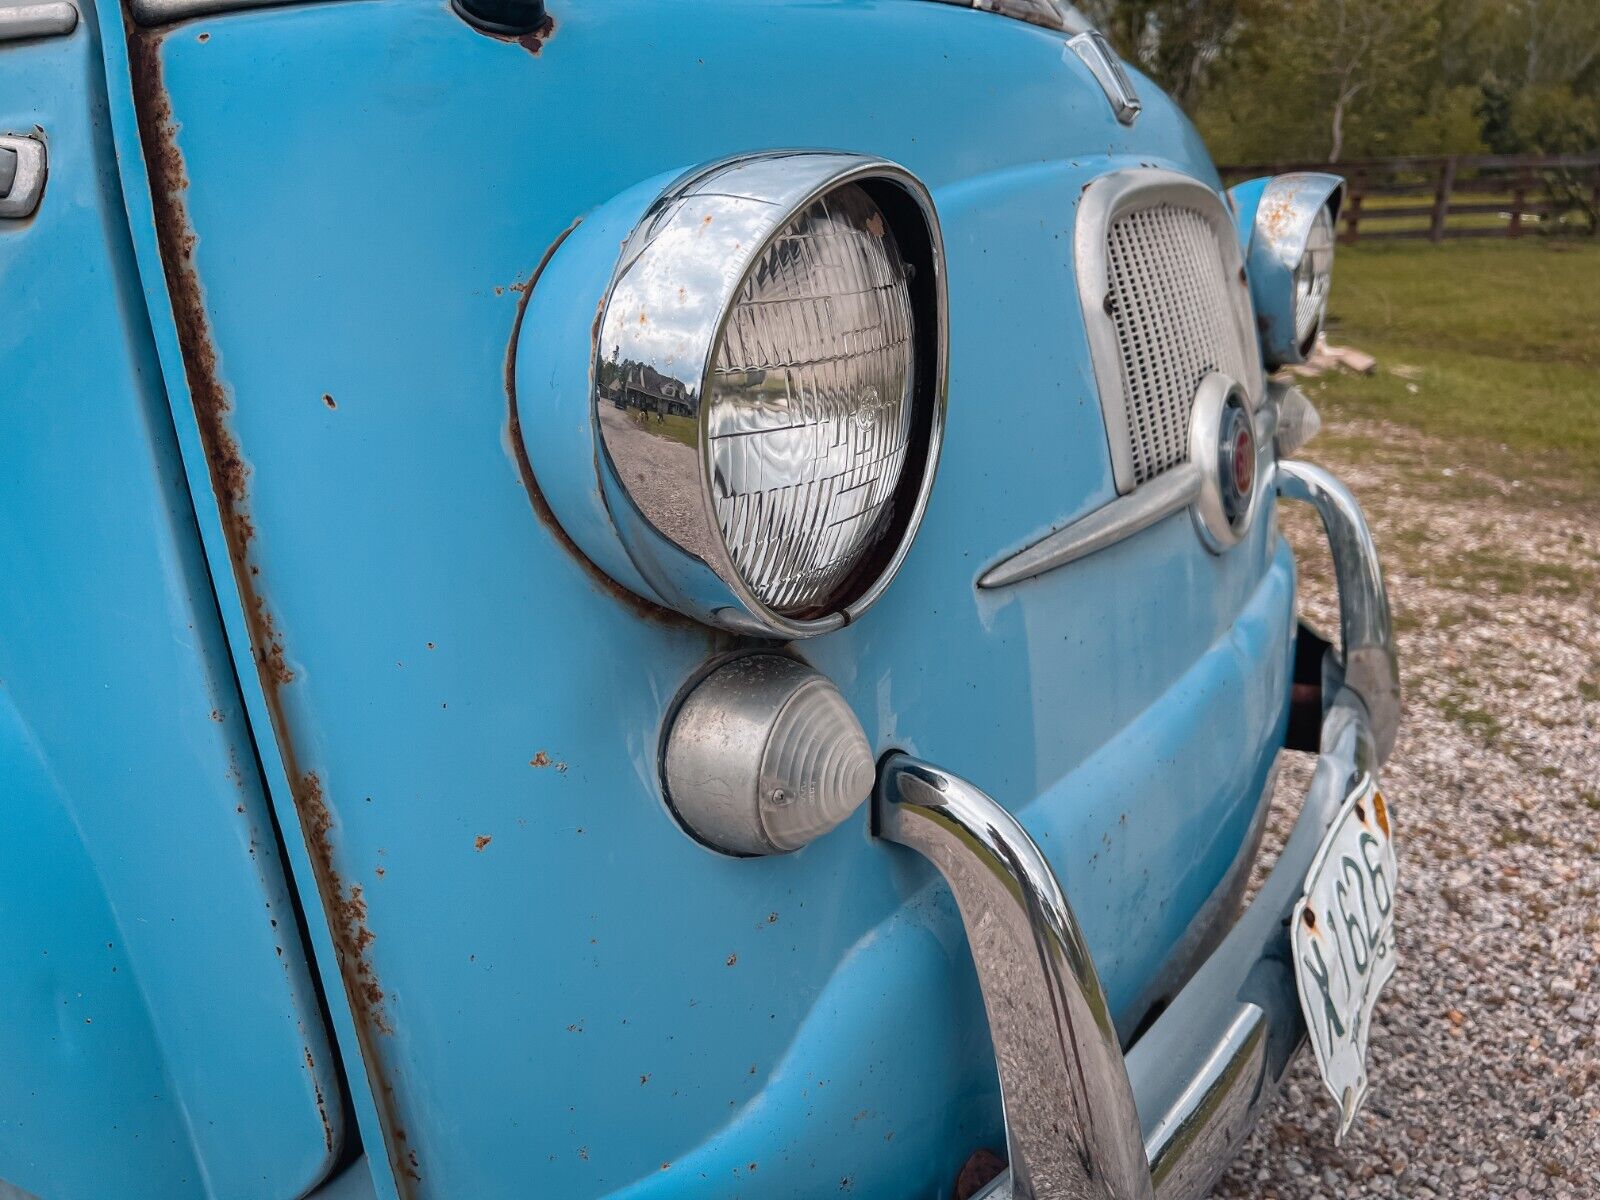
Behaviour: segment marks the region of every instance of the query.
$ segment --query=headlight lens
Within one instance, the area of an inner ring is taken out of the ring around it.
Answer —
[[[905,557],[931,487],[943,420],[944,304],[942,250],[931,200],[918,182],[893,164],[846,154],[794,151],[731,160],[683,178],[651,206],[626,244],[597,329],[593,403],[607,513],[644,582],[667,603],[701,620],[744,632],[794,638],[839,627],[880,596]]]
[[[912,430],[914,366],[912,302],[897,243],[880,209],[858,185],[850,184],[812,202],[771,241],[747,275],[714,354],[706,418],[716,518],[735,568],[763,603],[786,617],[824,610],[854,568],[891,527],[893,500]]]
[[[1324,206],[1318,209],[1309,233],[1305,251],[1296,267],[1294,275],[1296,336],[1303,354],[1308,354],[1323,323],[1330,289],[1335,239],[1330,210]]]

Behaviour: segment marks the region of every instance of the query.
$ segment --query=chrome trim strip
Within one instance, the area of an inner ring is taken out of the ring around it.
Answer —
[[[1401,691],[1390,607],[1375,541],[1357,499],[1335,475],[1323,468],[1300,460],[1283,460],[1277,466],[1276,476],[1279,495],[1311,504],[1322,520],[1331,550],[1339,596],[1343,681],[1366,705],[1380,761],[1387,760],[1397,735],[1401,709]]]
[[[1113,1024],[1091,956],[1057,878],[1041,851],[1014,817],[987,795],[955,776],[899,753],[884,761],[873,805],[876,835],[917,851],[941,871],[957,902],[977,967],[998,1064],[1006,1120],[1011,1194],[1017,1200],[1045,1197],[1146,1200],[1152,1195],[1135,1106]]]
[[[52,0],[52,2],[0,7],[0,44],[34,38],[63,36],[72,33],[77,26],[79,15],[77,8],[67,0]]]
[[[1068,39],[1067,46],[1085,65],[1101,87],[1118,121],[1124,125],[1132,125],[1142,110],[1142,104],[1118,56],[1105,37],[1097,31],[1090,30]]]
[[[980,589],[1000,588],[1029,579],[1092,554],[1128,538],[1190,505],[1201,494],[1201,469],[1191,461],[1175,467],[1128,494],[1118,498],[1054,532],[990,568],[977,582]]]
[[[1070,34],[1078,34],[1092,30],[1092,25],[1066,0],[936,0],[938,2],[1013,18],[1042,27]]]
[[[176,22],[198,16],[209,15],[267,7],[274,7],[297,2],[297,0],[129,0],[129,9],[140,26],[155,26]]]

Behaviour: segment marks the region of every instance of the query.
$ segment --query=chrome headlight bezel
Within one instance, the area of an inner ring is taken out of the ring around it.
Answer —
[[[1338,223],[1345,183],[1338,175],[1308,172],[1287,174],[1243,184],[1229,190],[1236,203],[1255,193],[1247,250],[1247,266],[1263,358],[1269,369],[1306,361],[1324,325]],[[1326,254],[1326,265],[1312,285],[1309,298],[1302,296],[1303,270],[1311,254]],[[1313,243],[1322,221],[1332,239],[1326,246]],[[1309,320],[1303,309],[1310,303]]]
[[[933,201],[917,178],[888,160],[827,151],[785,151],[742,156],[688,172],[647,209],[626,243],[597,317],[590,410],[595,429],[602,494],[624,548],[641,575],[668,603],[696,619],[744,633],[792,640],[838,628],[859,616],[883,593],[905,559],[928,501],[943,434],[947,345],[943,248]],[[713,361],[747,275],[773,239],[816,199],[851,183],[863,189],[883,213],[910,268],[908,282],[914,314],[912,439],[894,495],[895,525],[850,577],[825,611],[803,617],[787,616],[766,605],[736,568],[714,508],[706,434],[707,398]],[[661,363],[650,383],[693,424],[692,431],[658,439],[623,437],[606,423],[607,388],[630,364]],[[680,442],[691,436],[694,463],[665,441]]]

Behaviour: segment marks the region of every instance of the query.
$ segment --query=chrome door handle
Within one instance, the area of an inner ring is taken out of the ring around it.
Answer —
[[[0,6],[0,43],[36,38],[62,36],[72,33],[78,22],[78,9],[68,0],[51,0],[45,3]]]
[[[45,144],[36,138],[16,135],[0,135],[0,220],[27,218],[37,208],[44,186],[47,170],[47,154]]]

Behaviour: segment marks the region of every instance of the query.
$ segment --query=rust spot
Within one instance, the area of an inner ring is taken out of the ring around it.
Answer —
[[[554,19],[547,15],[538,27],[532,31],[517,38],[517,42],[532,55],[538,56],[547,42],[553,37],[556,27]]]
[[[996,1178],[1007,1168],[1006,1160],[992,1150],[982,1148],[973,1153],[959,1171],[953,1190],[955,1200],[969,1200]]]
[[[486,848],[492,841],[492,835],[479,835],[474,838],[474,846],[475,850],[480,852]]]
[[[197,35],[197,41],[201,43],[207,42],[210,38],[209,32],[202,32]]]
[[[331,1153],[334,1148],[334,1132],[328,1114],[324,1095],[320,1086],[317,1082],[314,1059],[309,1047],[304,1047],[304,1059],[313,1084],[316,1104],[323,1129],[326,1150]]]
[[[1379,827],[1386,836],[1390,836],[1390,826],[1386,802],[1380,792],[1374,792],[1374,799],[1375,814]]]
[[[597,566],[571,539],[553,513],[532,469],[522,437],[516,387],[516,356],[528,302],[538,281],[554,254],[583,220],[579,217],[551,243],[523,287],[514,319],[505,357],[503,378],[508,401],[508,435],[522,483],[538,520],[599,588],[606,592],[636,615],[670,625],[703,630],[702,626],[686,617],[645,600],[619,584]],[[597,339],[604,306],[603,297],[598,305],[591,338]]]
[[[1303,913],[1303,919],[1307,927],[1313,929],[1316,927],[1316,919],[1315,914],[1311,908],[1307,907]]]
[[[737,961],[737,953],[733,953],[728,956],[725,965],[731,967],[735,965]]]
[[[210,713],[210,719],[215,722],[220,722],[224,719],[219,709],[213,709]]]
[[[381,866],[375,867],[375,873],[378,877],[382,877],[386,874],[386,870]]]
[[[328,409],[333,410],[337,408],[336,402],[331,394],[322,394],[322,400],[324,404]]]
[[[650,1074],[646,1073],[641,1075],[639,1081],[640,1085],[643,1086],[647,1084],[650,1078]]]
[[[530,766],[537,768],[542,768],[550,765],[551,760],[547,752],[540,749],[530,761]]]

